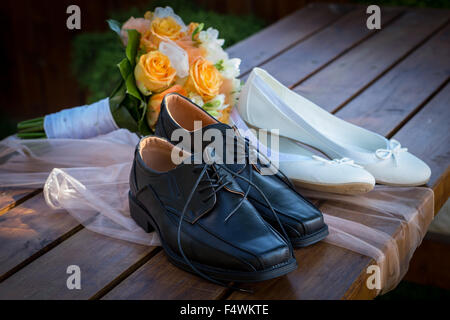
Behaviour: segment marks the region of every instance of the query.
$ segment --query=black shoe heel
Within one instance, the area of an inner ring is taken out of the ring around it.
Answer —
[[[129,200],[130,214],[134,221],[143,229],[148,233],[152,232],[155,230],[151,223],[150,224],[150,219],[149,214],[135,201],[130,193],[129,195]]]

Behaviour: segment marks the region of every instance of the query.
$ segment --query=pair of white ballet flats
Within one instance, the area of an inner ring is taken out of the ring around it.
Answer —
[[[294,183],[302,187],[315,190],[347,194],[363,193],[372,190],[376,183],[395,186],[416,186],[426,184],[430,177],[431,171],[427,164],[410,153],[395,139],[388,140],[380,135],[347,122],[331,114],[307,99],[297,94],[284,86],[263,69],[254,68],[241,92],[237,109],[239,114],[247,123],[256,128],[270,130],[279,129],[279,151],[281,156],[279,167]],[[329,159],[316,155],[311,151],[304,148],[299,143],[309,146],[326,155]]]

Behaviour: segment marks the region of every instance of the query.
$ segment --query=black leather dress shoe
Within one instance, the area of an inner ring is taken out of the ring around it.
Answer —
[[[243,192],[229,172],[213,162],[209,164],[203,163],[197,164],[193,163],[194,157],[161,138],[155,137],[145,137],[138,144],[130,176],[130,191],[129,196],[130,212],[133,219],[147,232],[157,231],[163,247],[171,262],[188,271],[194,272],[213,282],[218,280],[242,282],[261,281],[280,276],[296,269],[297,264],[290,246],[282,235],[261,218],[258,212],[249,201],[242,197]],[[172,152],[180,156],[183,161],[176,166],[172,160]]]
[[[228,168],[252,181],[268,199],[278,216],[294,247],[308,246],[325,238],[328,234],[328,228],[319,209],[297,192],[289,180],[282,172],[272,175],[261,175],[260,164],[250,164],[248,160],[245,164],[227,164]],[[229,126],[218,121],[188,99],[178,94],[167,94],[163,100],[159,117],[156,127],[156,135],[166,138],[174,144],[178,144],[189,150],[205,148],[211,141],[202,141],[199,147],[194,142],[195,137],[202,136],[207,129],[215,129],[221,131],[224,137],[232,134],[236,141],[240,139],[241,145],[245,144],[244,148],[248,159],[250,147],[248,142]],[[266,221],[281,232],[280,228],[273,216],[271,209],[265,202],[260,192],[254,188],[250,188],[248,198],[253,205],[260,213]],[[236,179],[242,191],[248,189],[248,183],[241,179]],[[186,141],[177,141],[179,136],[189,135],[190,139]],[[194,121],[200,121],[198,130]],[[222,138],[225,145],[226,138]],[[176,129],[176,134],[172,136]]]

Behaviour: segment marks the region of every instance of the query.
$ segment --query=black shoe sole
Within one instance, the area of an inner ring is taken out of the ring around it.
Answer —
[[[314,233],[303,237],[294,238],[290,238],[293,247],[298,248],[306,247],[311,245],[324,239],[329,234],[328,227],[327,225],[323,225],[325,226],[323,227]]]
[[[214,279],[229,282],[257,282],[277,278],[293,271],[297,268],[297,262],[293,256],[291,259],[286,262],[264,270],[252,271],[248,272],[232,271],[202,264],[194,262],[191,262],[197,269]],[[163,248],[170,261],[176,266],[191,273],[198,275],[185,261],[182,257],[177,254],[166,244],[157,224],[149,212],[138,203],[129,192],[129,204],[131,216],[137,224],[147,232],[157,231]]]

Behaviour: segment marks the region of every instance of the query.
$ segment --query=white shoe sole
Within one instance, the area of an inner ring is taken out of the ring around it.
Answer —
[[[349,195],[361,194],[366,193],[373,190],[374,186],[372,184],[362,183],[355,183],[333,184],[325,184],[313,183],[297,179],[290,179],[296,186],[307,189],[324,192]]]

